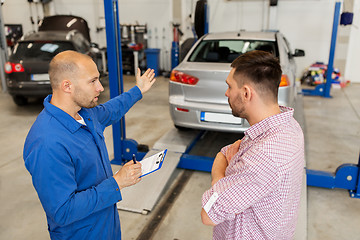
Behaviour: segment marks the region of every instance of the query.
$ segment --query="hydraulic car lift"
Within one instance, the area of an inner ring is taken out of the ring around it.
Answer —
[[[213,158],[202,156],[191,155],[190,152],[206,131],[191,131],[186,133],[178,131],[174,129],[170,131],[159,140],[149,152],[145,151],[141,151],[140,146],[135,140],[126,138],[125,125],[125,118],[122,118],[120,122],[113,125],[114,158],[111,163],[121,165],[132,158],[133,153],[140,161],[146,155],[151,155],[166,148],[168,149],[167,160],[163,167],[162,175],[158,174],[150,175],[137,185],[137,191],[150,198],[145,200],[138,198],[138,194],[132,194],[127,188],[122,191],[123,196],[127,195],[124,200],[118,203],[118,208],[138,212],[151,211],[158,199],[172,173],[176,167],[187,169],[210,172],[213,164]],[[118,11],[118,0],[104,0],[105,17],[106,25],[107,49],[109,76],[110,97],[113,98],[123,93],[122,63],[121,48],[120,25]],[[358,187],[360,186],[360,157],[358,164],[344,164],[338,167],[335,173],[306,169],[307,181],[307,185],[326,188],[340,188],[350,190],[350,197],[360,198],[360,191]]]
[[[304,89],[302,90],[304,95],[313,96],[321,96],[327,98],[331,98],[330,92],[333,81],[332,79],[333,67],[335,52],[336,43],[338,26],[339,24],[340,12],[341,2],[336,2],[335,5],[332,33],[331,41],[329,58],[328,63],[326,75],[326,79],[327,79],[326,83],[323,83],[316,86],[315,89]]]

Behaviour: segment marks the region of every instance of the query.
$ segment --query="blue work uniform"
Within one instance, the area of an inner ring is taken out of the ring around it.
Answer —
[[[26,139],[23,154],[26,168],[32,176],[33,183],[46,214],[51,239],[88,239],[121,239],[120,221],[116,205],[122,198],[118,185],[113,176],[103,133],[106,127],[120,120],[124,115],[142,96],[141,92],[137,86],[105,103],[93,108],[83,108],[78,112],[84,119],[86,126],[81,124],[68,114],[50,103],[51,95],[44,99],[44,108],[31,128]]]

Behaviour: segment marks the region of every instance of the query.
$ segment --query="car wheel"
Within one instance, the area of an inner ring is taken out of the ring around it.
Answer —
[[[197,40],[194,38],[189,38],[187,39],[181,44],[180,49],[180,57],[179,61],[181,62],[185,57],[186,55],[189,51],[195,42]]]
[[[199,0],[196,4],[195,10],[195,14],[194,25],[197,36],[199,38],[203,36],[205,31],[205,1],[203,0]]]
[[[18,95],[14,96],[13,97],[13,101],[14,101],[16,105],[20,106],[24,106],[25,105],[28,103],[28,99],[26,97]]]

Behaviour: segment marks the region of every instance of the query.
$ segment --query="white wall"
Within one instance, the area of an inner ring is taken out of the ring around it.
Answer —
[[[356,0],[354,2],[354,6],[353,13],[354,11],[353,25],[351,26],[350,33],[349,47],[348,50],[347,62],[345,70],[345,79],[354,82],[360,82],[360,70],[359,66],[360,62],[360,28],[360,1]]]
[[[2,7],[2,12],[5,25],[6,24],[22,24],[24,33],[28,32],[32,30],[35,30],[33,25],[31,24],[30,19],[30,10],[28,2],[25,0],[7,0]]]
[[[161,52],[161,63],[163,66],[165,61],[170,68],[170,50],[172,38],[172,2],[169,0],[118,0],[120,24],[147,24],[149,33],[148,47],[153,48],[161,48],[166,50]],[[90,29],[90,34],[92,41],[98,43],[100,47],[106,46],[106,35],[105,30],[100,31],[96,31],[97,28],[102,26],[104,21],[104,0],[55,0],[51,2],[51,11],[55,14],[70,14],[82,17],[87,21]],[[6,0],[3,6],[4,18],[4,22],[10,24],[23,24],[24,33],[38,29],[29,22],[30,16],[29,5],[27,0]],[[33,10],[35,16],[37,11]],[[38,4],[40,8],[42,4]]]
[[[296,48],[304,49],[306,53],[305,57],[296,58],[298,69],[298,76],[301,76],[302,71],[313,62],[318,61],[328,62],[328,58],[330,47],[331,34],[334,8],[335,4],[335,0],[279,0],[276,9],[275,29],[271,30],[279,30],[286,36],[290,43],[293,50]],[[237,30],[243,29],[257,31],[267,29],[270,21],[269,16],[269,1],[264,1],[260,0],[256,1],[247,0],[237,1],[213,0],[209,0],[210,8],[210,31],[215,32]]]
[[[276,9],[276,18],[272,20],[277,29],[285,34],[293,49],[297,48],[304,49],[306,53],[305,57],[296,58],[298,66],[298,76],[301,76],[302,71],[308,66],[316,61],[328,62],[329,55],[334,8],[336,0],[279,0]],[[120,23],[133,24],[137,22],[141,24],[148,24],[149,34],[149,47],[162,48],[161,66],[165,61],[169,65],[172,37],[173,0],[119,0]],[[243,29],[248,30],[260,30],[267,29],[269,25],[269,0],[208,0],[210,12],[209,26],[210,32],[231,31]],[[86,19],[91,29],[92,40],[102,46],[106,45],[105,31],[96,32],[96,27],[100,26],[100,19],[104,17],[103,0],[53,0],[55,14],[71,14],[78,15]],[[335,64],[342,65],[333,67],[339,67],[343,75],[352,81],[356,81],[353,76],[360,75],[355,73],[354,61],[351,66],[347,60],[343,65],[344,58],[356,58],[354,49],[360,47],[355,43],[359,42],[359,29],[354,27],[350,30],[339,27],[339,34],[345,34],[344,41],[338,41],[335,57]],[[3,9],[5,23],[22,23],[25,32],[33,29],[29,21],[30,16],[27,0],[6,0]],[[181,6],[180,13],[182,17],[181,24],[181,29],[185,34],[181,40],[192,37],[191,26],[194,16],[196,0],[181,0]],[[355,0],[358,12],[354,12],[354,24],[360,26],[358,17],[359,1]],[[192,14],[192,19],[188,18],[189,14]],[[349,42],[345,39],[351,37]],[[174,6],[179,6],[177,2]],[[351,46],[346,43],[351,42]]]
[[[269,0],[208,0],[210,11],[209,27],[210,32],[233,31],[242,29],[255,31],[268,29],[271,22],[276,26],[271,30],[279,30],[286,36],[290,43],[293,50],[297,48],[305,50],[306,56],[302,57],[296,58],[298,68],[297,75],[300,77],[304,69],[314,62],[319,61],[328,63],[329,55],[335,4],[336,0],[279,0],[276,9],[276,19],[269,19]],[[345,78],[355,82],[357,80],[345,73],[349,70],[349,61],[346,61],[348,54],[354,53],[353,48],[358,47],[355,43],[360,41],[354,39],[351,48],[349,45],[349,30],[350,26],[339,26],[338,31],[338,39],[336,49],[334,67],[338,67]],[[187,17],[191,10],[195,8],[196,0],[183,0],[183,30],[186,34],[185,38],[192,35]],[[356,28],[352,27],[352,33],[351,38],[356,37]],[[353,0],[345,0],[348,7]],[[359,0],[353,1],[359,5]],[[354,18],[354,25],[360,26],[356,23]],[[355,16],[357,11],[354,11]]]

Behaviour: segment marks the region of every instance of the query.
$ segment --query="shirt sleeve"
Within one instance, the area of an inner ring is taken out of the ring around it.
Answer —
[[[26,153],[25,164],[32,176],[33,184],[37,192],[44,209],[47,214],[54,222],[60,226],[64,226],[84,218],[96,212],[114,205],[118,201],[123,200],[118,185],[113,177],[104,180],[97,185],[81,191],[77,191],[77,186],[74,167],[70,157],[65,148],[55,144],[51,140],[46,143],[39,144],[39,142],[34,142],[30,153]]]
[[[106,127],[110,125],[119,121],[129,110],[134,104],[142,98],[142,94],[140,90],[137,86],[135,86],[128,91],[116,97],[111,99],[105,103],[93,108],[94,114],[98,119],[99,122]]]
[[[214,224],[218,224],[225,221],[234,219],[236,215],[241,213],[253,205],[258,201],[270,193],[276,186],[278,184],[277,169],[276,165],[270,158],[260,151],[250,149],[232,165],[228,166],[236,169],[235,173],[227,174],[215,184],[207,191],[203,194],[202,201],[202,206]]]
[[[221,149],[221,153],[223,153],[226,157],[226,153],[227,149],[232,145],[230,143],[229,145],[225,146]]]

